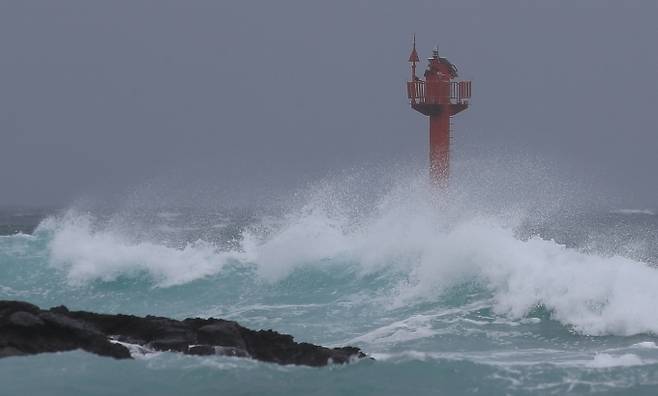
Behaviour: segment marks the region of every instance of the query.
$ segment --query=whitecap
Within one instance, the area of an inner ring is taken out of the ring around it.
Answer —
[[[625,367],[636,366],[646,364],[640,357],[634,354],[613,355],[605,353],[599,353],[595,355],[593,360],[587,363],[586,366],[592,368],[602,368]]]

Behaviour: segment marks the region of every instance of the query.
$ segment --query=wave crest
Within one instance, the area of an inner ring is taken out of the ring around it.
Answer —
[[[361,291],[382,295],[375,287],[388,288],[389,305],[395,308],[435,300],[448,291],[467,283],[476,283],[485,290],[497,314],[517,318],[525,317],[538,306],[543,306],[554,318],[582,333],[596,335],[612,334],[621,335],[648,333],[658,334],[658,270],[645,263],[620,256],[588,253],[537,236],[520,238],[516,229],[526,209],[514,207],[493,210],[485,205],[478,205],[477,198],[490,203],[489,196],[461,191],[437,198],[425,184],[415,181],[410,184],[400,185],[373,199],[358,199],[334,186],[319,189],[308,196],[300,207],[289,211],[277,221],[245,226],[240,235],[238,247],[226,250],[201,239],[175,247],[160,242],[128,238],[118,229],[94,227],[94,218],[73,212],[42,224],[39,231],[50,233],[49,252],[51,264],[65,271],[70,282],[79,284],[92,280],[110,281],[123,276],[132,277],[146,274],[160,287],[179,285],[217,274],[229,263],[255,266],[259,278],[272,282],[284,279],[299,268],[328,270],[337,265],[347,267],[357,276],[387,269],[391,280],[374,286],[363,276]],[[350,197],[346,202],[339,197]]]
[[[68,280],[75,285],[93,280],[112,281],[121,276],[137,276],[141,274],[147,274],[155,281],[156,285],[164,287],[187,283],[219,272],[227,262],[245,260],[245,254],[237,251],[226,252],[220,251],[211,243],[200,240],[186,244],[180,249],[153,242],[145,241],[137,242],[128,240],[120,234],[107,229],[101,230],[94,229],[92,216],[70,212],[60,219],[50,219],[42,225],[38,231],[53,234],[49,243],[50,261],[52,265],[66,271]]]

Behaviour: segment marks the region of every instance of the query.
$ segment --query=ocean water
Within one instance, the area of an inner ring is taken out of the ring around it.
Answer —
[[[294,335],[296,339],[328,346],[355,345],[374,358],[348,365],[317,368],[276,365],[229,357],[196,357],[160,352],[124,362],[77,352],[0,359],[0,395],[125,395],[291,394],[392,395],[408,394],[491,395],[605,394],[658,395],[658,217],[653,209],[616,207],[585,199],[582,191],[541,177],[493,180],[483,171],[467,183],[452,182],[448,191],[433,191],[422,176],[393,177],[381,183],[364,183],[363,173],[320,182],[269,206],[243,207],[235,203],[213,207],[178,206],[142,203],[102,209],[76,206],[60,209],[4,209],[0,214],[0,299],[25,300],[44,307],[66,304],[70,309],[176,317],[218,317],[235,320],[251,328],[270,328]]]

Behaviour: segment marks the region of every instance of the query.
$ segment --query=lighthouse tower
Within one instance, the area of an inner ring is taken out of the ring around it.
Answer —
[[[420,61],[416,49],[414,35],[413,46],[409,59],[411,66],[411,81],[407,81],[407,91],[411,106],[415,110],[429,117],[429,148],[430,179],[437,186],[447,186],[449,173],[450,139],[450,117],[468,108],[471,94],[471,81],[454,81],[457,77],[457,68],[445,58],[439,56],[438,49],[434,49],[424,73],[424,80],[416,76],[416,63]]]

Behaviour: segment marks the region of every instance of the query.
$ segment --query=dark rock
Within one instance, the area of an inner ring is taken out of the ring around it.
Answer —
[[[195,346],[190,346],[185,353],[189,354],[190,355],[197,355],[202,356],[213,355],[217,354],[214,346],[206,345],[193,345]]]
[[[37,316],[27,312],[23,311],[19,311],[11,314],[8,319],[9,323],[15,326],[23,327],[44,326],[44,321]]]
[[[113,335],[111,336],[114,340],[119,341],[125,343],[139,345],[144,345],[148,343],[145,340],[128,336],[122,335]]]
[[[8,347],[0,348],[0,358],[4,357],[17,356],[21,356],[26,354],[18,349],[10,346],[6,346]]]
[[[236,322],[210,318],[210,319],[191,318],[181,321],[155,316],[139,317],[128,315],[111,315],[80,311],[70,311],[62,305],[46,311],[28,303],[16,301],[0,301],[0,357],[80,349],[100,355],[120,359],[131,358],[129,349],[120,343],[133,344],[159,351],[174,351],[194,355],[216,355],[248,357],[272,363],[322,366],[332,363],[347,363],[353,360],[367,357],[358,348],[347,347],[331,349],[306,343],[296,343],[292,336],[269,330],[254,331],[241,326]]]
[[[94,335],[102,335],[102,333],[92,325],[86,322],[80,321],[63,314],[48,312],[43,312],[38,316],[44,321],[62,330],[67,331],[86,337],[90,337]]]
[[[39,313],[41,310],[36,306],[32,304],[26,302],[16,301],[0,301],[0,318],[7,316],[12,312],[23,311],[35,314]]]
[[[129,350],[125,346],[111,342],[106,338],[103,340],[90,345],[84,346],[83,344],[82,349],[92,353],[99,354],[97,355],[112,357],[116,359],[131,359],[132,357]]]
[[[245,350],[246,346],[245,342],[240,332],[240,327],[236,322],[226,321],[217,321],[211,324],[205,325],[198,328],[198,339],[200,343],[225,346],[230,347],[235,347]]]
[[[178,337],[174,335],[170,337],[157,339],[152,341],[147,344],[147,347],[160,351],[168,351],[187,352],[190,344],[189,340],[183,337]]]
[[[232,347],[225,347],[217,346],[219,347],[215,347],[215,353],[219,355],[225,356],[240,357],[250,357],[250,355],[243,349]]]
[[[104,356],[119,358],[130,358],[130,353],[125,347],[110,342],[105,334],[101,333],[93,324],[71,318],[63,314],[40,310],[38,307],[23,302],[7,301],[0,301],[0,348],[3,356],[74,350],[81,349]]]
[[[56,307],[54,307],[49,310],[52,312],[66,314],[70,312],[66,306],[62,305]]]

